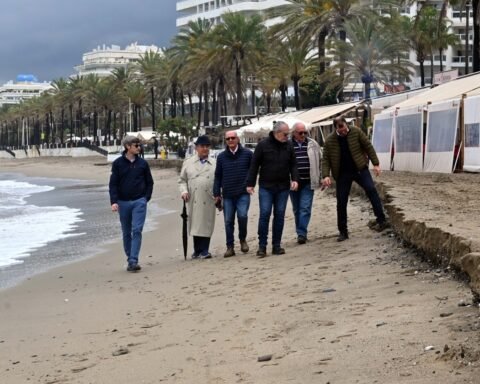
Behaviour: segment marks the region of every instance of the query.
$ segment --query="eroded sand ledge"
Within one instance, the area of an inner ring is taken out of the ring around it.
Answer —
[[[471,237],[469,231],[460,230],[455,224],[462,222],[456,215],[462,215],[462,209],[455,208],[457,204],[462,205],[462,198],[470,200],[469,191],[475,191],[469,188],[470,184],[475,183],[479,175],[464,174],[460,175],[412,174],[401,172],[397,173],[389,172],[386,181],[377,179],[377,188],[384,204],[394,231],[406,244],[414,247],[422,252],[435,266],[450,267],[461,274],[465,274],[469,279],[474,301],[480,303],[480,244],[475,238]],[[451,204],[450,214],[443,211],[444,217],[440,218],[431,215],[430,209],[438,209],[440,205]],[[423,209],[417,205],[418,199],[412,197],[419,194],[423,197]],[[411,179],[412,189],[407,193],[405,178]],[[448,195],[456,195],[454,200],[443,199],[442,192]],[[475,221],[471,221],[471,230],[477,229],[479,224]],[[478,208],[469,213],[474,215]],[[417,192],[416,186],[421,186]]]

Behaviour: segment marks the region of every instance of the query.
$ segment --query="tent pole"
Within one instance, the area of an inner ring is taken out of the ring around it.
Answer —
[[[462,98],[460,102],[460,143],[458,155],[458,170],[463,172],[464,162],[465,139],[465,114],[464,101],[467,96],[467,94],[462,94]],[[454,171],[457,170],[457,164],[454,169]]]

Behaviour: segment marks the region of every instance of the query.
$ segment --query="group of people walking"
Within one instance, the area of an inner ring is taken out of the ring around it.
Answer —
[[[372,144],[361,130],[355,127],[349,127],[344,117],[337,117],[334,121],[335,132],[327,138],[322,152],[318,143],[310,137],[304,124],[300,122],[293,125],[291,130],[287,123],[280,121],[276,122],[268,137],[257,144],[254,152],[241,145],[236,131],[225,132],[226,149],[215,159],[209,156],[211,142],[207,136],[199,136],[195,143],[196,154],[184,161],[178,181],[181,198],[188,203],[189,220],[188,225],[189,233],[193,238],[194,249],[192,259],[211,259],[210,242],[215,223],[216,209],[223,210],[226,240],[225,258],[235,256],[235,224],[238,224],[238,239],[241,252],[247,253],[250,249],[247,239],[248,214],[251,198],[258,184],[259,208],[257,257],[262,258],[267,256],[267,251],[270,220],[273,213],[271,236],[271,254],[280,255],[285,253],[282,242],[286,208],[290,196],[293,210],[298,244],[305,244],[308,240],[308,228],[312,211],[314,191],[319,188],[327,188],[332,184],[331,175],[336,182],[338,241],[348,240],[347,211],[348,198],[353,181],[359,184],[365,191],[372,205],[377,220],[370,226],[377,231],[385,230],[387,224],[382,204],[368,167],[371,160],[375,175],[380,175],[380,164]],[[125,150],[122,157],[113,162],[110,183],[110,197],[113,211],[119,211],[122,227],[124,248],[128,261],[127,271],[139,271],[138,257],[147,202],[151,197],[153,181],[148,164],[137,155],[138,141],[127,137],[124,141]]]

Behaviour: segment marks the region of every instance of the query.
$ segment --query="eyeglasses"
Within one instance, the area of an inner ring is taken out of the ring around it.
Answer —
[[[296,133],[300,135],[305,135],[308,133],[305,131],[297,131]]]
[[[288,132],[279,132],[285,137],[286,137],[290,134]]]
[[[234,137],[228,137],[224,139],[227,141],[232,141],[238,138]]]
[[[137,143],[138,144],[132,144],[132,146],[137,147],[137,148],[141,146],[141,145]]]

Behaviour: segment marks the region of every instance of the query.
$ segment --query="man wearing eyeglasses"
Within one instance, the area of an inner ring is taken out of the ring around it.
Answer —
[[[364,190],[372,205],[376,220],[376,224],[371,228],[380,232],[388,226],[381,201],[368,168],[369,160],[374,164],[373,171],[377,177],[381,173],[379,161],[373,146],[364,133],[358,128],[348,126],[345,118],[340,116],[333,120],[335,131],[326,140],[323,152],[322,171],[323,178],[322,185],[328,188],[332,183],[330,176],[330,171],[336,181],[337,215],[337,222],[339,233],[337,241],[343,241],[349,238],[347,223],[347,207],[349,195],[353,181],[360,185]]]
[[[127,271],[132,272],[138,272],[141,268],[138,262],[142,239],[142,232],[146,217],[147,207],[147,202],[151,199],[154,183],[148,163],[139,156],[140,150],[140,141],[137,137],[131,136],[126,136],[123,141],[124,150],[121,157],[115,160],[112,165],[111,175],[109,185],[109,189],[111,208],[113,212],[119,212],[120,219],[123,237],[123,244],[128,263]]]
[[[305,244],[307,240],[308,226],[311,215],[314,192],[320,185],[320,162],[321,154],[320,147],[316,141],[308,137],[308,132],[304,123],[298,122],[292,126],[292,143],[295,150],[297,165],[299,176],[299,185],[297,191],[290,191],[290,197],[294,214],[297,237],[297,244]]]
[[[235,256],[234,241],[235,215],[237,216],[238,224],[238,232],[241,252],[246,253],[250,250],[246,240],[247,232],[248,212],[250,204],[250,196],[246,190],[246,182],[253,154],[251,150],[245,148],[239,143],[239,139],[236,131],[229,131],[225,133],[226,149],[218,155],[217,159],[213,192],[216,201],[216,205],[221,206],[223,197],[223,208],[226,237],[226,243],[227,249],[223,257],[230,257]]]
[[[272,238],[272,254],[280,255],[285,253],[285,249],[281,247],[281,242],[284,224],[285,211],[290,190],[297,191],[299,178],[293,145],[288,139],[289,133],[289,126],[285,122],[277,121],[268,137],[260,142],[255,149],[247,181],[247,192],[253,195],[257,177],[259,173],[259,197],[260,213],[258,227],[259,246],[256,255],[261,258],[267,256],[266,252],[270,217],[273,209]]]

